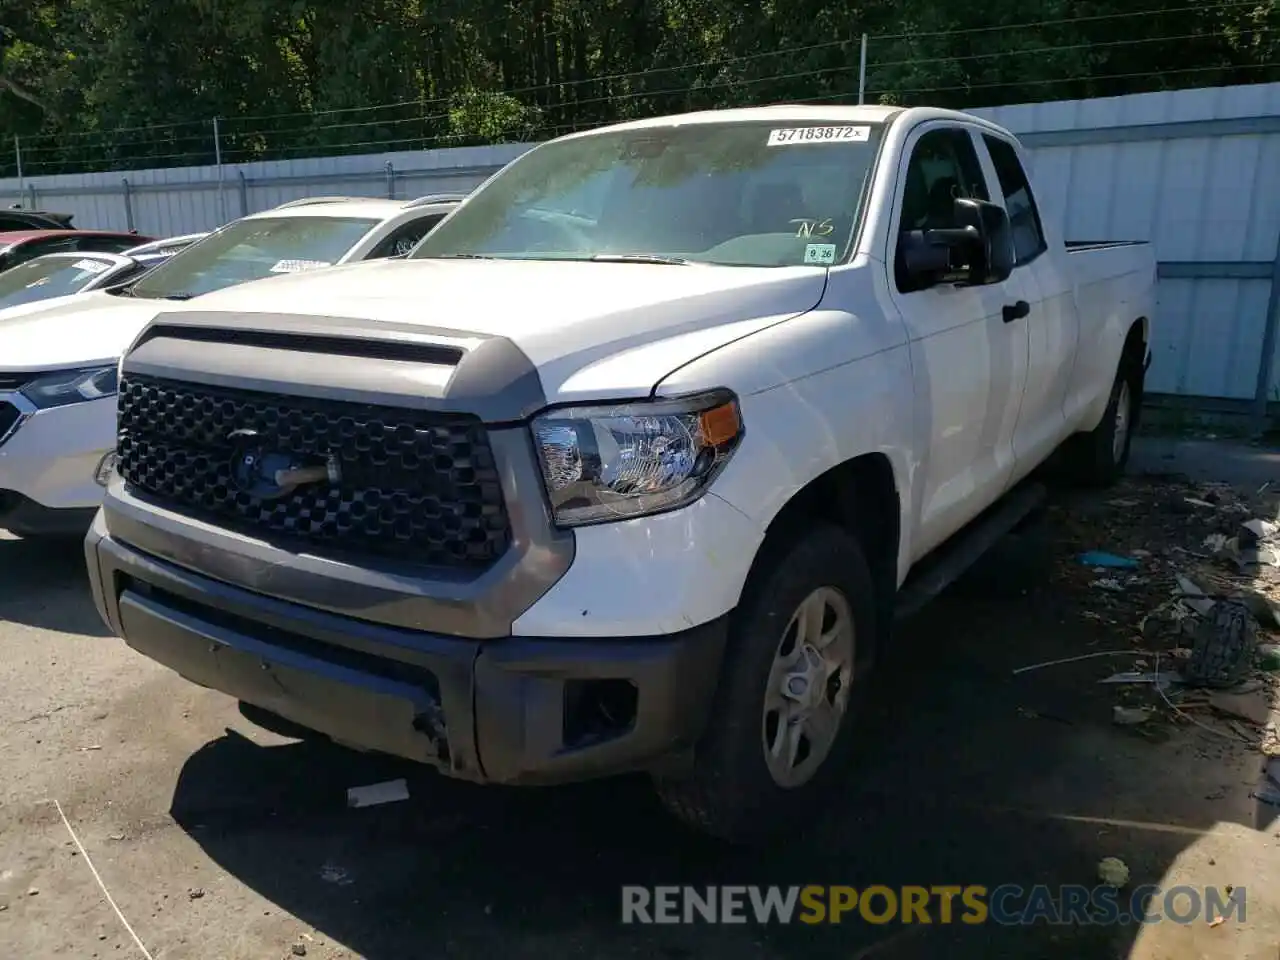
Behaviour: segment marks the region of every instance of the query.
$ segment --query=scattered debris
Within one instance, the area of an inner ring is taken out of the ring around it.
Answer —
[[[1107,501],[1108,505],[1119,508],[1128,509],[1139,506],[1140,502],[1136,500],[1120,498]]]
[[[1130,872],[1126,863],[1118,857],[1107,856],[1098,863],[1098,876],[1101,882],[1108,886],[1118,889],[1124,887],[1130,879]]]
[[[1263,728],[1269,721],[1271,708],[1265,688],[1260,687],[1254,690],[1246,692],[1214,691],[1209,698],[1209,703],[1214,710],[1225,715],[1241,719]]]
[[[407,781],[403,778],[361,787],[350,788],[347,795],[348,807],[357,808],[407,800],[409,796]]]
[[[1096,652],[1034,664],[1014,669],[1012,673],[1016,675],[1044,668],[1068,664],[1091,659],[1109,656],[1142,656],[1146,651],[1138,650],[1111,650]]]
[[[202,888],[193,888],[188,890],[188,898],[192,900],[202,899],[205,895],[205,890]]]
[[[350,877],[348,872],[345,868],[327,861],[322,867],[320,873],[320,877],[323,881],[343,886],[349,885],[354,882]]]
[[[1100,589],[1106,590],[1112,592],[1123,592],[1124,588],[1118,581],[1113,578],[1104,578],[1092,581],[1091,586]]]
[[[40,893],[38,888],[33,886],[29,888],[26,892],[27,896],[31,897],[36,896]]]
[[[1202,499],[1191,497],[1183,497],[1184,501],[1189,504],[1200,508],[1217,509],[1217,507],[1212,503]]]
[[[305,944],[299,943],[294,943],[291,947],[292,954],[296,956],[306,956],[307,952],[307,948]]]
[[[1224,923],[1226,918],[1223,916],[1218,916],[1211,920],[1208,925],[1210,928],[1214,928]]]
[[[1116,704],[1113,708],[1113,722],[1118,725],[1125,726],[1140,725],[1150,720],[1155,714],[1154,708],[1146,706],[1138,707],[1130,707]]]
[[[1128,557],[1121,556],[1103,551],[1090,551],[1079,555],[1078,559],[1081,564],[1091,567],[1118,569],[1133,569],[1139,566],[1138,561]]]

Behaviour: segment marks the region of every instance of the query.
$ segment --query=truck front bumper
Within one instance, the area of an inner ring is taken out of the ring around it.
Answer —
[[[196,683],[217,690],[350,745],[430,763],[450,775],[474,781],[528,784],[566,782],[637,770],[669,769],[683,762],[708,722],[727,632],[724,616],[679,634],[645,638],[519,638],[468,640],[376,624],[262,596],[182,569],[111,538],[100,513],[84,543],[96,604],[106,623],[134,649]]]

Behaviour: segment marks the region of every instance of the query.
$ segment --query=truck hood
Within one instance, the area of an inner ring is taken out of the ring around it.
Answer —
[[[414,325],[457,333],[503,337],[513,341],[537,368],[548,401],[632,396],[650,391],[668,372],[730,342],[816,307],[826,286],[826,269],[818,267],[761,268],[627,263],[426,259],[364,263],[256,281],[204,295],[187,305],[176,305],[176,312],[304,315],[317,317],[317,332],[323,332],[325,318]]]
[[[175,304],[169,302],[123,297],[104,292],[92,292],[63,298],[40,309],[29,310],[24,306],[0,313],[0,369],[42,371],[115,362],[153,317]]]

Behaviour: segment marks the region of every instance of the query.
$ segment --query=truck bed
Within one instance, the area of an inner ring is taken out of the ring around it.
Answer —
[[[1085,331],[1123,304],[1138,299],[1139,294],[1155,282],[1156,261],[1153,247],[1148,241],[1067,241],[1066,247],[1070,256],[1068,260],[1074,282],[1077,307]]]

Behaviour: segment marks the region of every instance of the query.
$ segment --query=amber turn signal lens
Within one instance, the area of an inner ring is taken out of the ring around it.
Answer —
[[[719,447],[736,439],[741,431],[741,423],[736,404],[729,402],[702,412],[699,416],[700,425],[704,442],[713,447]]]

